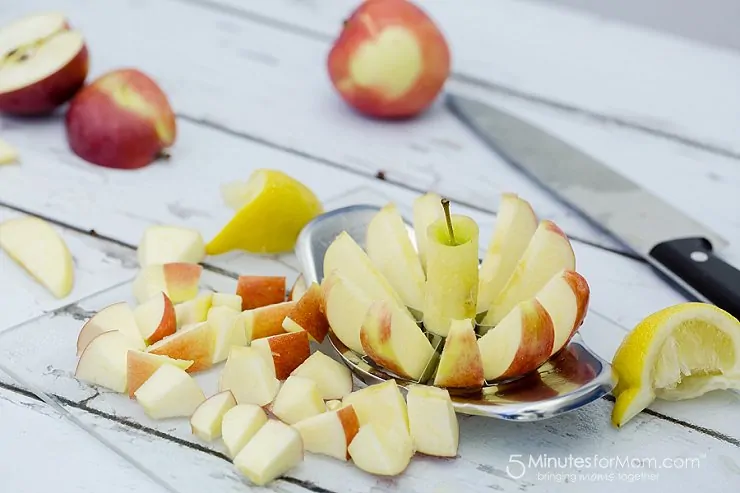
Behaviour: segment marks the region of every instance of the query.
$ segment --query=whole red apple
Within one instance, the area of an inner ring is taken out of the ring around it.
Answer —
[[[0,112],[17,115],[40,115],[49,113],[72,98],[83,85],[88,73],[88,52],[82,35],[72,29],[64,16],[60,14],[43,14],[22,18],[0,29]]]
[[[80,91],[72,101],[66,116],[66,129],[68,142],[73,152],[86,161],[105,167],[131,169],[143,167],[164,155],[164,151],[174,143],[176,136],[176,119],[166,96],[156,83],[146,75],[136,69],[122,69],[105,74]]]
[[[347,103],[359,111],[369,116],[387,118],[403,118],[413,116],[423,111],[435,100],[450,73],[450,55],[447,43],[442,33],[430,18],[417,6],[406,0],[367,0],[358,7],[345,22],[343,30],[330,51],[328,59],[328,70],[333,84]]]

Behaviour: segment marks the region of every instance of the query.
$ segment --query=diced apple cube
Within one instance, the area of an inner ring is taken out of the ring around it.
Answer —
[[[271,410],[274,415],[283,421],[289,424],[293,424],[310,417],[325,412],[326,408],[315,382],[309,379],[295,376],[291,376],[285,381],[276,397]]]
[[[212,307],[224,306],[228,307],[234,310],[241,312],[242,310],[242,301],[241,296],[236,294],[224,293],[217,292],[213,294],[212,303]]]
[[[323,399],[341,399],[351,393],[353,385],[351,372],[346,366],[323,353],[319,351],[316,351],[290,374],[290,375],[308,378],[316,382],[320,393]]]
[[[272,402],[280,387],[280,383],[275,376],[274,370],[257,350],[251,347],[243,347],[233,346],[230,352],[220,378],[219,390],[231,390],[238,404],[246,403],[264,406]]]
[[[294,428],[276,420],[268,420],[245,446],[234,459],[234,466],[253,483],[257,485],[264,485],[282,475],[300,463],[303,459],[303,447],[300,435]]]
[[[359,421],[353,407],[349,405],[333,411],[316,415],[300,421],[294,425],[301,435],[305,451],[327,455],[345,461],[349,458],[348,447],[359,430]]]
[[[135,393],[135,397],[149,417],[153,419],[162,419],[174,417],[189,417],[205,399],[203,392],[194,379],[185,371],[173,365],[161,365],[148,380],[143,383]]]
[[[236,406],[236,401],[230,391],[224,391],[211,396],[198,406],[190,418],[191,429],[194,435],[205,441],[212,441],[221,436],[222,430],[222,421],[225,414],[231,409]]]
[[[416,451],[429,455],[445,457],[455,457],[457,454],[459,438],[459,427],[457,418],[448,390],[430,386],[418,385],[413,385],[408,388],[407,403],[411,434]]]
[[[222,437],[228,452],[229,456],[233,459],[268,420],[267,415],[261,407],[253,404],[239,404],[226,412],[222,421]]]

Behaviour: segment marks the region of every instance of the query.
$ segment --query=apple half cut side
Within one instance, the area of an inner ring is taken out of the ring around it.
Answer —
[[[87,346],[94,338],[103,333],[115,330],[130,338],[133,344],[135,349],[142,350],[146,347],[146,344],[135,319],[134,312],[126,302],[120,302],[108,306],[101,310],[90,318],[83,326],[78,336],[77,343],[77,356],[81,355],[84,350]]]

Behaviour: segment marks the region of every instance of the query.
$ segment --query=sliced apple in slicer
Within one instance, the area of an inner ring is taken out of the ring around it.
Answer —
[[[251,482],[259,486],[264,485],[282,475],[300,463],[303,459],[303,447],[300,434],[293,427],[276,420],[268,420],[236,456],[233,462],[238,471],[245,475]]]
[[[137,401],[143,408],[146,414],[153,419],[163,419],[175,417],[190,417],[201,403],[205,402],[205,396],[198,384],[186,371],[173,365],[163,365],[155,371],[153,375],[140,386],[134,394]]]
[[[444,217],[444,212],[441,205],[442,197],[435,193],[431,192],[415,199],[413,205],[413,225],[419,259],[423,269],[426,270],[427,241],[427,230],[430,225],[437,220]]]
[[[313,416],[300,421],[293,425],[300,434],[306,451],[325,455],[345,461],[349,458],[348,447],[359,430],[359,421],[353,407],[350,405]]]
[[[321,285],[324,304],[324,311],[332,331],[340,341],[350,349],[360,354],[365,354],[360,338],[360,332],[367,312],[373,302],[372,298],[365,293],[359,286],[338,270],[334,270],[323,280]]]
[[[215,333],[208,323],[203,322],[184,327],[175,333],[164,338],[147,348],[147,352],[168,356],[175,359],[191,360],[195,363],[186,370],[193,373],[212,367],[213,354],[215,347]]]
[[[171,358],[167,356],[154,354],[135,350],[129,350],[127,354],[127,369],[128,391],[129,397],[133,398],[136,390],[161,366],[165,364],[170,364],[187,371],[195,363],[191,360],[183,360]]]
[[[324,302],[321,288],[317,283],[312,283],[311,287],[297,300],[295,306],[282,322],[283,329],[289,332],[294,332],[303,331],[307,332],[311,340],[319,342],[323,342],[329,329],[329,323],[323,309]]]
[[[442,387],[467,388],[481,388],[484,383],[483,363],[477,341],[472,319],[465,320],[453,320],[448,334],[446,338],[434,381],[434,385]]]
[[[226,446],[229,457],[233,459],[268,420],[266,413],[260,406],[252,404],[238,404],[226,412],[223,417],[221,425],[221,433],[224,444]]]
[[[166,294],[160,292],[149,300],[138,306],[134,310],[134,315],[141,334],[148,345],[152,344],[172,334],[176,331],[176,316],[174,306]]]
[[[210,442],[221,436],[222,432],[222,424],[224,415],[231,409],[236,406],[236,402],[230,391],[224,391],[213,395],[201,403],[190,418],[191,432],[202,440]]]
[[[99,335],[92,340],[82,352],[75,371],[75,378],[82,381],[101,386],[120,393],[126,392],[127,386],[127,355],[129,350],[136,349],[131,339],[118,331],[110,331]]]
[[[590,296],[590,291],[588,283],[580,274],[570,270],[563,270],[555,275],[537,294],[536,298],[548,313],[553,322],[554,336],[552,354],[556,353],[566,345],[582,324],[587,312]]]
[[[179,263],[156,264],[148,265],[140,270],[133,283],[133,294],[139,303],[144,303],[160,292],[164,292],[174,304],[190,300],[197,296],[202,267],[198,264],[177,262]]]
[[[205,257],[205,243],[200,233],[196,230],[181,227],[156,225],[146,228],[137,250],[139,265],[143,267],[154,264],[163,264],[179,262],[192,263],[200,263]]]
[[[345,365],[333,359],[320,351],[316,351],[291,373],[291,375],[308,378],[314,381],[318,386],[319,391],[323,399],[341,399],[352,392],[353,384],[351,371]]]
[[[111,331],[117,330],[130,339],[135,349],[142,350],[147,347],[138,326],[133,311],[126,302],[120,302],[108,306],[101,310],[90,318],[83,326],[78,336],[77,343],[77,356],[81,355],[84,350],[91,341],[100,334]]]

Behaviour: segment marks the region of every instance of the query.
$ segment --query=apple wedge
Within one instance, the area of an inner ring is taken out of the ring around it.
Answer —
[[[190,300],[197,296],[202,267],[198,264],[184,263],[169,263],[167,264],[155,264],[144,267],[140,270],[133,283],[133,294],[139,303],[144,303],[160,292],[164,292],[174,304]]]
[[[590,298],[590,290],[587,281],[577,272],[569,270],[563,270],[555,275],[537,294],[536,298],[548,313],[552,321],[554,329],[554,339],[551,354],[558,352],[566,345],[582,324],[587,312]]]
[[[472,319],[465,320],[453,320],[448,334],[445,340],[444,346],[437,369],[434,385],[441,387],[468,388],[479,388],[483,386],[484,380],[483,364],[474,329]]]
[[[165,364],[170,364],[187,371],[194,362],[191,360],[186,360],[174,359],[167,356],[153,354],[145,352],[133,350],[127,351],[127,369],[128,393],[130,398],[133,398],[136,390],[161,366]]]
[[[58,298],[63,298],[69,295],[73,288],[75,275],[72,256],[64,240],[48,222],[35,217],[27,216],[8,220],[0,223],[0,248],[22,267],[38,282]]]
[[[290,301],[298,301],[303,295],[307,290],[307,285],[305,279],[301,273],[296,279],[290,290],[287,300]]]
[[[117,331],[110,331],[99,335],[92,340],[82,352],[75,371],[75,378],[82,381],[101,386],[120,393],[126,392],[127,386],[127,354],[129,350],[137,348],[130,338]]]
[[[322,399],[341,399],[352,392],[353,385],[351,372],[345,365],[333,359],[320,351],[317,351],[312,354],[299,366],[290,375],[308,378],[314,381],[318,386]]]
[[[222,421],[225,414],[236,405],[235,399],[230,391],[224,391],[213,395],[199,405],[190,418],[191,431],[194,435],[203,440],[208,442],[212,441],[221,436],[222,432]]]
[[[305,419],[294,424],[294,428],[300,433],[305,451],[326,455],[346,462],[349,457],[348,447],[359,430],[359,421],[353,407],[349,405],[332,411],[319,414]]]
[[[483,337],[478,340],[478,344],[483,362],[484,376],[488,381],[513,377],[523,375],[541,366],[550,356],[552,352],[554,337],[554,329],[552,320],[542,304],[534,298],[517,304],[499,323],[496,327],[488,331]]]
[[[195,363],[186,370],[192,373],[204,370],[212,366],[213,355],[215,347],[215,333],[208,323],[204,322],[183,327],[182,329],[148,347],[147,352],[154,354],[164,355],[176,359],[191,360]]]
[[[422,268],[426,271],[427,234],[427,230],[430,225],[437,220],[444,217],[444,212],[441,205],[442,197],[435,193],[430,192],[415,199],[413,205],[413,223],[417,249]]]
[[[220,362],[226,360],[232,346],[246,346],[247,342],[240,313],[240,312],[225,306],[213,306],[209,311],[207,317],[207,323],[215,333],[215,343],[212,362],[215,364]]]
[[[197,383],[186,371],[173,365],[162,365],[138,388],[134,394],[137,401],[143,408],[146,414],[153,419],[163,419],[175,417],[190,417],[205,400],[205,395]]]
[[[518,303],[533,298],[555,274],[564,269],[569,270],[575,270],[575,256],[569,240],[563,231],[553,222],[546,220],[540,222],[523,255],[518,262],[516,268],[495,300],[488,309],[488,313],[480,323],[486,326],[496,326]]]
[[[175,305],[176,321],[178,329],[184,326],[198,323],[206,321],[208,312],[212,306],[213,293],[208,292],[199,295],[192,299]]]
[[[271,412],[279,419],[288,424],[293,424],[310,417],[325,412],[326,408],[325,404],[321,397],[317,384],[311,379],[295,376],[290,376],[283,384],[278,393],[272,405]]]
[[[282,328],[288,332],[306,331],[313,341],[322,342],[329,330],[329,323],[323,311],[323,298],[321,287],[314,282],[309,289],[296,302],[295,306],[282,322]]]
[[[366,315],[373,301],[359,286],[336,269],[329,276],[324,278],[321,285],[324,304],[324,311],[332,331],[346,347],[364,356],[365,352],[360,339],[360,331]]]
[[[480,267],[477,306],[477,313],[485,312],[495,300],[516,267],[517,263],[524,253],[538,226],[538,220],[530,204],[513,193],[504,193],[501,197],[494,232]]]
[[[408,431],[408,417],[406,403],[397,385],[395,380],[388,380],[382,383],[369,386],[345,396],[342,401],[344,405],[352,405],[358,417],[361,426],[372,422],[377,423],[384,428],[396,428]]]
[[[83,326],[78,336],[77,343],[77,356],[81,355],[84,350],[91,341],[100,334],[111,331],[117,330],[130,339],[135,349],[143,350],[146,346],[135,319],[133,311],[126,302],[120,302],[108,306],[91,317]]]
[[[244,276],[239,276],[236,290],[236,294],[240,296],[242,300],[242,311],[249,310],[275,304],[284,302],[286,299],[286,281],[285,277],[279,276]]]
[[[422,385],[412,385],[408,387],[407,402],[411,435],[416,451],[429,455],[443,457],[456,457],[459,443],[459,424],[448,390]]]
[[[238,404],[226,412],[223,417],[221,428],[222,438],[227,450],[229,457],[233,459],[268,420],[267,415],[261,407],[253,404]]]
[[[181,262],[188,263],[200,263],[205,257],[205,243],[200,233],[196,230],[181,227],[156,225],[146,228],[137,250],[137,255],[140,267],[145,267],[149,265]]]
[[[18,162],[19,156],[18,151],[12,146],[8,143],[0,139],[0,165],[5,165],[14,163]]]
[[[355,465],[365,471],[376,475],[393,476],[401,474],[409,464],[414,452],[412,439],[407,432],[392,427],[387,428],[376,422],[371,422],[362,426],[348,447],[348,451]]]
[[[247,342],[262,338],[285,333],[282,325],[285,318],[292,311],[296,304],[295,300],[290,302],[283,302],[249,310],[244,311],[241,316],[243,323]]]
[[[365,353],[376,363],[390,370],[399,376],[415,380],[419,380],[435,354],[434,348],[407,310],[399,308],[385,301],[379,300],[372,304],[368,311],[360,331],[360,340]]]
[[[242,309],[242,301],[241,296],[235,294],[225,293],[218,293],[213,293],[212,300],[212,306],[215,307],[224,306],[232,309],[241,313]]]
[[[134,310],[134,314],[137,325],[147,345],[150,345],[176,332],[176,316],[174,306],[166,294],[160,292],[149,300],[138,306]]]
[[[367,227],[366,246],[367,254],[376,268],[387,280],[405,305],[418,311],[424,311],[424,301],[425,275],[418,255],[412,243],[404,221],[395,204],[388,204],[379,211],[372,219]]]
[[[300,463],[303,459],[303,447],[300,435],[293,427],[276,420],[268,420],[247,443],[234,459],[234,464],[238,471],[245,475],[250,481],[256,485],[262,486],[282,475]]]
[[[219,382],[219,391],[230,390],[239,404],[253,404],[264,406],[273,401],[281,384],[275,376],[274,370],[256,348],[248,347],[243,347],[233,346],[221,374]]]
[[[288,378],[294,370],[300,366],[310,356],[310,346],[307,332],[295,332],[272,336],[256,340],[252,342],[251,347],[258,350],[268,363],[274,367],[275,371],[275,375],[278,380],[284,380]]]

